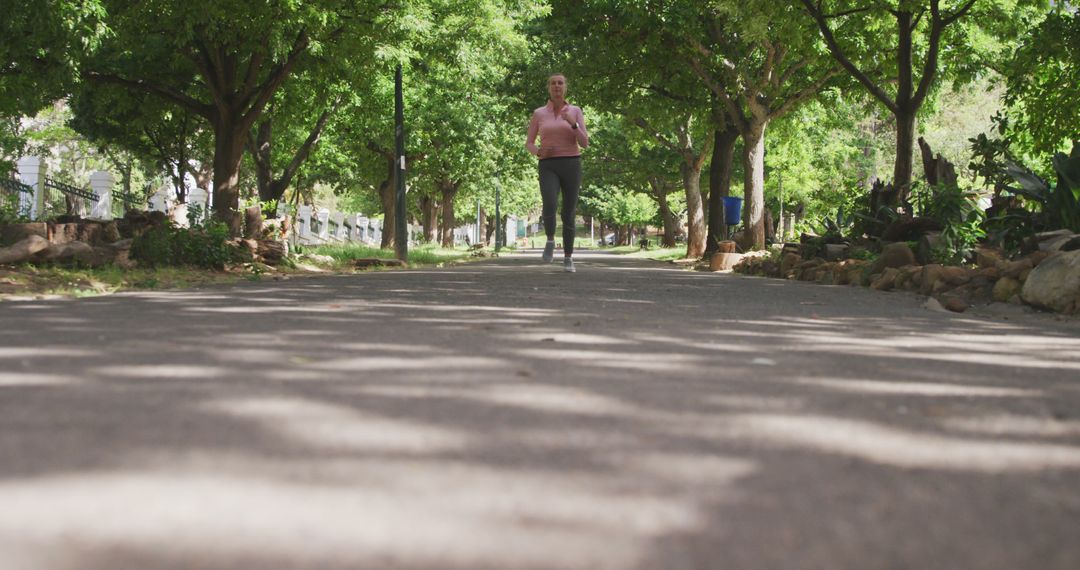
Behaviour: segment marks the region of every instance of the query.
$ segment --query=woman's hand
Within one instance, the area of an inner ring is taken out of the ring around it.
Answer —
[[[569,104],[562,108],[560,115],[560,118],[564,119],[572,127],[577,121],[575,113],[571,112]]]

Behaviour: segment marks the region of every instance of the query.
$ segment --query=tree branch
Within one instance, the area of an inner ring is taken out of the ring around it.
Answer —
[[[129,88],[156,95],[176,104],[184,109],[213,121],[215,117],[215,110],[212,106],[201,102],[179,91],[167,86],[142,80],[134,80],[111,74],[106,74],[90,71],[84,75],[94,81],[124,86]]]
[[[942,21],[943,27],[948,26],[968,13],[975,3],[976,0],[969,0],[968,2],[952,15],[947,17]]]
[[[727,110],[727,113],[735,125],[741,132],[745,132],[748,127],[748,120],[740,107],[732,98],[729,93],[718,84],[710,73],[706,71],[701,63],[697,58],[691,57],[689,62],[693,71],[710,89],[720,100]]]
[[[262,84],[249,94],[245,94],[242,109],[243,115],[242,122],[246,131],[257,118],[263,109],[294,68],[300,56],[306,49],[310,41],[306,31],[301,30],[298,34],[293,46],[285,60],[273,70]]]
[[[811,97],[819,93],[827,82],[840,73],[839,69],[833,68],[826,73],[821,79],[790,97],[775,110],[769,114],[769,120],[781,117],[792,111],[795,107]]]
[[[830,51],[840,64],[846,70],[858,81],[866,87],[868,91],[891,111],[895,114],[898,110],[898,106],[886,92],[861,70],[846,56],[836,40],[829,26],[819,8],[814,6],[810,0],[801,0],[806,9],[816,21]]]
[[[644,118],[639,116],[632,119],[633,123],[644,130],[655,139],[663,146],[677,153],[681,153],[680,147],[665,137],[657,130],[650,125]]]
[[[340,97],[321,114],[312,130],[306,140],[301,146],[285,169],[281,177],[275,181],[275,185],[280,185],[282,188],[287,187],[293,177],[300,166],[308,157],[319,140],[322,132],[329,118],[339,107],[341,103]]]

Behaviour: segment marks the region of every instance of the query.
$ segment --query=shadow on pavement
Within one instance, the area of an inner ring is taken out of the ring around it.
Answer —
[[[72,301],[0,304],[0,552],[18,568],[717,568],[1078,567],[1080,551],[1072,537],[1080,519],[1080,339],[1072,322],[984,320],[921,310],[917,297],[671,270],[664,265],[583,252],[576,275],[515,255],[448,270],[392,272],[187,291],[132,294]]]

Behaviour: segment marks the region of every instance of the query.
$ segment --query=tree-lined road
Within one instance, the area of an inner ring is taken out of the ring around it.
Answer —
[[[584,252],[575,275],[538,262],[538,252],[443,269],[383,272],[182,291],[130,293],[87,300],[0,302],[0,567],[25,569],[302,568],[600,569],[783,568],[1062,568],[1080,568],[1080,325],[1046,316],[991,318],[928,311],[917,296],[678,270],[669,265]]]

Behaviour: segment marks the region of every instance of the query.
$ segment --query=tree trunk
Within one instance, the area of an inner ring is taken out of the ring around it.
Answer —
[[[650,177],[649,182],[652,188],[654,197],[657,201],[660,211],[663,227],[663,238],[661,243],[662,247],[675,247],[676,243],[675,239],[678,229],[678,222],[670,207],[668,200],[670,189],[667,183],[658,177]]]
[[[486,245],[494,245],[494,235],[495,231],[498,226],[497,220],[495,218],[494,213],[485,217],[485,222],[484,233],[485,239],[484,241]]]
[[[383,250],[393,247],[396,224],[396,187],[397,165],[393,155],[388,153],[382,153],[387,167],[387,178],[379,185],[379,195],[383,216],[382,236],[380,246]]]
[[[703,257],[705,249],[705,238],[706,228],[700,189],[700,181],[701,169],[685,160],[680,166],[680,170],[683,180],[687,204],[687,229],[688,229],[686,258],[690,259]]]
[[[444,182],[439,184],[442,198],[442,246],[446,248],[452,248],[454,245],[454,239],[453,232],[455,228],[454,207],[454,201],[458,188],[456,183]]]
[[[713,151],[710,166],[710,197],[708,215],[708,233],[705,254],[707,256],[718,251],[718,243],[726,239],[727,228],[725,222],[724,201],[720,198],[730,196],[731,177],[733,168],[733,160],[735,148],[739,135],[738,130],[726,120],[724,128],[715,130]]]
[[[754,121],[743,134],[744,146],[744,208],[743,215],[745,242],[746,249],[760,250],[764,248],[765,242],[764,213],[764,167],[765,135],[766,122]]]
[[[242,220],[239,208],[239,170],[244,151],[244,145],[247,135],[244,129],[237,129],[234,121],[222,120],[214,125],[215,135],[215,150],[213,164],[214,218],[228,226],[231,235],[241,236]]]
[[[253,145],[249,150],[252,156],[256,175],[256,180],[260,202],[267,201],[275,198],[271,189],[273,179],[271,155],[272,147],[272,119],[268,117],[258,124]]]
[[[393,175],[392,177],[380,184],[379,192],[381,205],[383,213],[383,222],[381,243],[379,248],[386,249],[394,247],[394,237],[396,229],[395,186],[395,181]]]
[[[905,110],[896,113],[897,129],[896,151],[897,155],[894,167],[893,192],[887,198],[886,205],[893,207],[899,206],[906,203],[911,191],[915,142],[916,110]]]
[[[423,229],[424,241],[430,243],[434,243],[437,238],[438,213],[437,209],[438,207],[435,198],[430,195],[424,195],[419,198],[421,211],[421,222]]]

